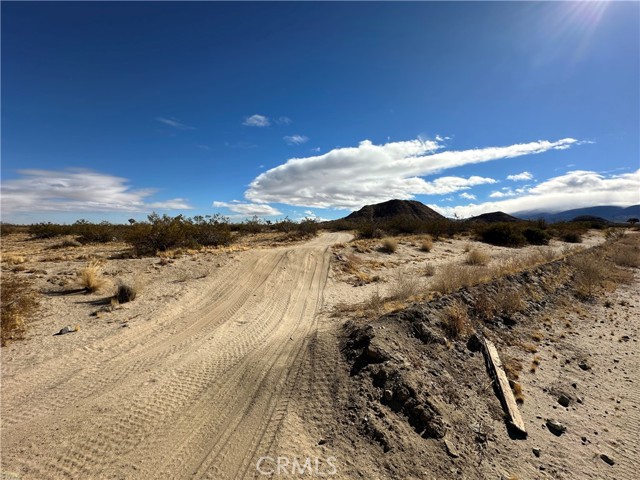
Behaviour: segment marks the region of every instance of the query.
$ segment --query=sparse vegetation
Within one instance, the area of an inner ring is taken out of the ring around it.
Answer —
[[[387,238],[382,241],[381,251],[391,254],[396,252],[398,247],[398,241],[392,238]]]
[[[602,258],[593,252],[588,254],[575,256],[568,261],[574,270],[575,287],[578,294],[583,297],[588,298],[592,298],[596,288],[598,287],[605,276],[606,270],[606,266]]]
[[[512,223],[497,223],[487,226],[481,230],[480,235],[482,241],[497,246],[520,247],[526,244],[526,239],[520,227]]]
[[[624,244],[616,246],[616,247],[613,253],[612,258],[615,264],[620,266],[629,267],[635,268],[640,267],[640,247],[637,245],[629,245]]]
[[[134,284],[119,282],[114,297],[119,304],[127,303],[133,301],[137,296],[142,286],[142,280],[137,276],[133,283]]]
[[[568,231],[570,232],[566,232],[561,235],[561,239],[565,242],[570,243],[582,243],[582,237],[580,233],[575,231]]]
[[[1,286],[0,302],[1,308],[0,314],[1,326],[1,345],[4,346],[12,340],[23,339],[26,331],[26,325],[28,321],[38,307],[38,300],[35,292],[28,281],[25,279],[12,276],[3,275]]]
[[[546,231],[540,228],[536,227],[530,227],[523,230],[523,234],[528,243],[534,245],[548,245],[550,237]]]
[[[419,277],[406,271],[401,270],[397,272],[393,280],[389,295],[392,300],[405,301],[420,294],[422,290],[422,284]]]
[[[427,252],[427,253],[431,251],[433,247],[433,240],[431,236],[429,235],[425,235],[420,241],[420,247],[419,247],[422,252]]]
[[[468,252],[466,259],[466,263],[469,265],[487,265],[490,260],[490,256],[485,252],[481,250],[477,249],[473,249]]]
[[[458,300],[456,300],[444,310],[444,329],[451,338],[457,338],[466,334],[470,329],[470,325],[467,307],[463,303]]]
[[[104,289],[108,283],[106,279],[101,274],[101,266],[99,262],[89,262],[78,274],[78,283],[84,288],[87,293],[93,293]]]

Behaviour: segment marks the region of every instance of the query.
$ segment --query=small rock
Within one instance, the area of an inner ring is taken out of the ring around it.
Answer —
[[[615,462],[614,459],[609,456],[605,454],[601,454],[600,457],[604,462],[612,466],[616,463]]]
[[[57,334],[54,335],[62,335],[75,332],[79,329],[76,327],[68,326],[64,326]]]
[[[327,440],[325,439],[321,439],[318,441],[318,445],[323,445],[327,443]]]
[[[576,402],[580,404],[582,404],[584,400],[583,397],[578,396],[576,399]]]
[[[391,401],[393,397],[393,393],[392,390],[386,389],[388,390],[385,390],[383,395],[385,400],[387,401]]]
[[[457,458],[461,455],[459,453],[453,444],[447,439],[445,439],[444,442],[448,455],[452,457],[453,458]]]
[[[533,453],[536,457],[540,457],[541,453],[541,452],[540,448],[532,448]]]
[[[546,425],[551,432],[558,436],[562,435],[566,430],[566,426],[563,424],[553,419],[549,419],[546,421]]]
[[[581,369],[586,371],[591,369],[591,367],[587,362],[583,360],[578,365]]]
[[[571,401],[569,397],[563,394],[558,398],[558,403],[564,407],[568,407]]]

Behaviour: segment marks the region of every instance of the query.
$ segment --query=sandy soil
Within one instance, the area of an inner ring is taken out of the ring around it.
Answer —
[[[478,247],[488,251],[497,263],[545,246],[514,250],[489,247],[463,239],[435,242],[432,252],[419,252],[417,239],[403,239],[395,255],[379,252],[375,241],[370,245],[355,245],[345,233],[322,234],[311,241],[284,245],[266,237],[231,248],[179,254],[166,260],[121,258],[122,244],[50,250],[51,241],[27,242],[22,238],[3,240],[3,254],[24,255],[27,261],[15,272],[5,264],[3,274],[30,277],[43,295],[42,306],[25,339],[2,348],[1,478],[49,479],[56,478],[269,478],[260,471],[286,478],[334,473],[330,478],[501,478],[634,478],[633,465],[639,460],[637,433],[640,429],[638,278],[610,294],[609,302],[590,305],[559,304],[544,313],[554,319],[538,348],[542,361],[536,372],[521,374],[526,400],[521,409],[530,433],[527,441],[514,441],[507,436],[496,399],[488,393],[472,408],[491,433],[478,467],[477,446],[451,435],[461,453],[454,460],[439,441],[419,437],[397,414],[377,405],[375,412],[367,410],[373,394],[351,375],[341,348],[344,322],[350,317],[342,308],[365,301],[376,291],[385,296],[398,272],[423,276],[425,289],[432,280],[422,274],[426,264],[462,263],[467,250]],[[103,272],[111,281],[141,279],[144,286],[137,300],[114,308],[107,304],[108,291],[94,294],[63,294],[73,287],[76,273],[89,259],[104,258]],[[373,416],[384,418],[394,447],[388,452],[362,432],[358,421]],[[486,391],[487,378],[481,358],[454,350],[463,356],[454,360],[477,374],[473,391]],[[357,255],[360,269],[376,281],[363,282],[343,270],[337,255]],[[567,425],[567,433],[553,437],[542,424],[550,415]],[[580,246],[553,243],[550,249],[583,248],[602,243],[602,235],[594,233]],[[309,459],[314,467],[303,475],[292,475],[291,461]],[[502,351],[528,364],[533,356],[512,345]],[[390,337],[405,358],[412,358],[406,338]],[[53,336],[61,327],[78,324],[81,328],[73,334]],[[557,404],[557,395],[566,392],[573,401],[568,409]],[[604,452],[616,460],[612,467],[598,456]],[[289,465],[275,475],[279,456]],[[577,364],[586,359],[592,368],[584,372]],[[534,456],[531,448],[541,448],[541,457]],[[527,324],[523,336],[535,327]],[[255,465],[264,458],[261,471]]]

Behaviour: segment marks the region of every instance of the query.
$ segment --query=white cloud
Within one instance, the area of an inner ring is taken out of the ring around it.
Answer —
[[[467,192],[464,192],[458,196],[461,198],[462,198],[470,200],[476,200],[476,196]]]
[[[182,130],[194,130],[195,128],[191,126],[186,125],[182,123],[175,118],[171,117],[168,118],[164,117],[156,117],[156,120],[160,122],[175,128]]]
[[[509,175],[507,176],[507,180],[516,181],[524,181],[531,180],[533,179],[533,175],[529,172],[526,171],[518,174]]]
[[[16,212],[145,212],[154,209],[180,210],[192,208],[185,199],[179,198],[149,203],[144,201],[156,192],[152,189],[131,189],[127,179],[82,169],[71,169],[62,171],[32,170],[19,170],[20,178],[2,181],[2,214],[10,214]]]
[[[289,117],[283,116],[276,118],[275,122],[280,125],[288,125],[292,123],[292,121]]]
[[[268,117],[259,114],[255,114],[245,118],[242,124],[246,126],[257,127],[266,127],[270,125],[270,121]]]
[[[324,154],[303,158],[293,158],[281,165],[264,172],[252,181],[245,195],[248,200],[259,203],[275,202],[306,207],[356,209],[366,204],[375,203],[395,198],[409,199],[418,194],[447,194],[485,183],[496,183],[494,179],[478,177],[465,178],[457,177],[441,177],[429,183],[420,177],[434,174],[450,168],[508,158],[540,153],[577,143],[575,139],[567,138],[555,142],[539,141],[502,147],[492,147],[460,151],[435,152],[443,147],[438,141],[420,139],[376,145],[366,139],[356,147],[336,148]]]
[[[244,203],[243,204],[236,200],[230,202],[213,201],[212,206],[218,208],[228,208],[229,210],[242,216],[273,216],[283,214],[279,210],[266,204]]]
[[[303,135],[302,135],[294,134],[296,135],[288,136],[284,136],[283,138],[287,144],[292,145],[298,145],[306,143],[309,139],[309,138]]]
[[[632,173],[606,176],[594,171],[572,171],[560,176],[551,178],[531,188],[518,189],[514,191],[523,195],[505,200],[438,209],[447,216],[456,213],[463,217],[467,217],[495,211],[503,211],[507,213],[513,213],[525,211],[560,211],[569,209],[601,205],[608,205],[627,206],[640,203],[640,169]]]

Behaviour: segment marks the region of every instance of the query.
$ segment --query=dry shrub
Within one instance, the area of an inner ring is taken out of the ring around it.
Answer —
[[[427,235],[423,237],[422,238],[420,242],[420,250],[423,252],[429,252],[432,250],[433,246],[433,240],[431,236]]]
[[[487,265],[490,260],[490,256],[485,252],[481,250],[477,249],[472,249],[474,250],[469,251],[467,255],[466,262],[469,265]]]
[[[30,283],[25,279],[5,275],[0,283],[1,287],[0,303],[1,307],[0,314],[1,326],[0,345],[5,346],[9,341],[23,338],[26,330],[26,323],[33,314],[38,306],[38,300],[35,292],[32,288]]]
[[[537,369],[541,362],[541,358],[539,355],[535,355],[533,359],[530,367],[530,371],[531,373],[535,373]]]
[[[497,293],[494,295],[495,309],[497,314],[508,316],[523,310],[526,306],[522,298],[520,291],[516,288],[499,288]]]
[[[133,284],[125,283],[121,281],[118,285],[114,297],[115,300],[120,304],[126,303],[134,300],[137,296],[142,287],[142,281],[140,277],[136,277]]]
[[[537,353],[538,349],[539,348],[535,345],[531,343],[525,343],[527,342],[523,343],[522,342],[521,346],[525,352],[532,353]]]
[[[423,272],[425,276],[430,277],[436,274],[436,270],[434,266],[430,264],[426,264],[423,269]]]
[[[470,325],[467,307],[463,303],[458,300],[456,300],[444,310],[444,328],[445,330],[451,338],[457,338],[467,333],[470,329]]]
[[[595,290],[600,284],[605,277],[607,268],[601,257],[593,253],[587,255],[575,256],[569,260],[569,264],[574,268],[574,275],[575,287],[578,294],[584,297],[589,298],[593,297]]]
[[[384,299],[380,295],[378,291],[376,291],[364,302],[363,306],[365,311],[370,314],[377,315],[381,314],[384,308]]]
[[[508,380],[519,380],[519,375],[522,370],[522,365],[520,361],[512,357],[504,356],[503,361],[503,367],[507,376]]]
[[[471,286],[485,281],[487,276],[487,270],[481,267],[471,267],[462,265],[448,264],[441,267],[435,278],[433,285],[434,290],[444,294],[449,294],[462,288]]]
[[[631,267],[635,268],[640,267],[640,248],[636,245],[620,245],[614,250],[612,259],[616,265],[627,267]]]
[[[531,334],[531,338],[535,341],[539,342],[544,338],[544,334],[542,331],[538,330]]]
[[[5,261],[10,265],[18,265],[26,262],[26,258],[24,256],[12,254],[9,254],[4,257],[4,261]]]
[[[390,299],[394,300],[405,301],[420,294],[422,289],[422,283],[419,277],[406,271],[398,271],[393,280],[390,292]]]
[[[510,385],[515,399],[518,404],[520,404],[524,403],[525,396],[524,395],[521,384],[517,382],[511,382],[510,380]]]
[[[78,280],[81,286],[89,293],[100,291],[107,286],[107,280],[101,276],[101,263],[99,262],[93,261],[88,263],[86,267],[78,273]]]
[[[386,253],[394,253],[396,252],[398,247],[398,241],[392,238],[387,238],[382,241],[381,251],[382,251]]]
[[[475,315],[482,319],[490,319],[494,317],[496,313],[496,305],[494,299],[490,295],[482,294],[474,298],[474,311]]]

